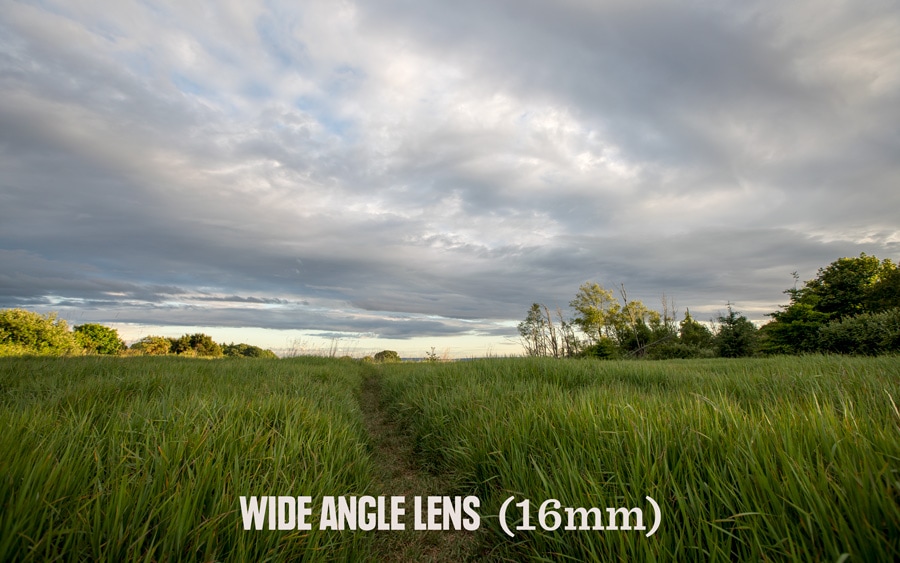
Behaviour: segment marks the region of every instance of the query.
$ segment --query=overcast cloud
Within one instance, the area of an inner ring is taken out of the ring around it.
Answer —
[[[327,336],[396,339],[395,350],[415,336],[451,345],[454,337],[482,336],[485,348],[509,338],[533,301],[565,308],[583,281],[626,287],[630,296],[656,307],[662,293],[707,319],[729,303],[757,321],[782,304],[794,270],[804,279],[842,255],[900,259],[900,14],[896,1],[796,2],[395,1],[215,2],[2,2],[0,24],[0,306],[59,312],[64,318],[141,326],[293,328]]]

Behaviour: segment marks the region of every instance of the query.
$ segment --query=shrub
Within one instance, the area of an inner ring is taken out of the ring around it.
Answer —
[[[383,351],[376,353],[374,357],[375,362],[383,363],[387,363],[400,362],[401,358],[397,352],[392,350],[383,350]]]
[[[168,354],[171,348],[171,341],[167,338],[160,336],[146,336],[131,346],[131,349],[146,355],[164,355]]]
[[[900,352],[900,307],[880,313],[870,314],[862,314],[852,317],[832,321],[820,329],[821,345],[823,350],[845,354],[874,355],[881,353]]]
[[[114,355],[119,353],[125,349],[126,345],[119,337],[117,330],[98,324],[90,323],[74,327],[74,335],[77,342],[84,348],[86,352],[107,355]]]
[[[715,350],[711,347],[706,347],[677,342],[667,342],[657,345],[649,347],[645,356],[646,359],[654,359],[658,360],[675,359],[710,358],[715,357]]]
[[[616,359],[620,357],[620,349],[612,339],[606,337],[602,337],[595,344],[585,347],[579,355],[581,357],[607,359]]]
[[[719,329],[714,339],[716,350],[720,357],[739,357],[750,356],[755,352],[757,336],[755,326],[744,316],[733,310],[729,303],[727,315],[720,315],[717,320],[720,324]]]
[[[214,341],[212,337],[203,333],[196,333],[189,335],[185,334],[180,338],[172,341],[171,348],[172,352],[182,355],[208,357],[219,357],[224,354],[220,345]]]
[[[45,315],[21,309],[10,309],[0,311],[0,355],[19,355],[23,354],[46,355],[66,355],[82,353],[82,349],[64,320],[58,319],[56,313],[49,313]]]
[[[273,359],[277,358],[276,354],[270,350],[265,349],[255,346],[243,343],[238,344],[230,343],[232,344],[223,345],[222,350],[223,354],[228,357],[242,357],[265,358]]]

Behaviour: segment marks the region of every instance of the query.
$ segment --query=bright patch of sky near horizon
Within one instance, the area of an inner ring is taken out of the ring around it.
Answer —
[[[630,296],[655,307],[663,293],[699,318],[710,318],[730,301],[756,321],[782,304],[794,270],[805,280],[836,258],[866,253],[898,260],[900,243],[900,8],[893,2],[747,2],[725,8],[717,3],[478,1],[244,2],[46,2],[3,1],[0,25],[0,306],[59,312],[73,322],[119,323],[127,338],[197,327],[228,341],[239,327],[253,344],[286,349],[298,341],[325,348],[336,339],[419,357],[432,347],[460,356],[518,352],[514,327],[534,301],[565,308],[582,281],[625,286]]]

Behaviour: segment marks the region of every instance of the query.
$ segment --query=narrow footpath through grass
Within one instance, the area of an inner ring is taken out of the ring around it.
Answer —
[[[428,562],[454,562],[475,560],[484,561],[487,554],[481,552],[478,532],[456,531],[417,531],[412,528],[412,509],[414,496],[449,495],[446,478],[434,475],[416,464],[411,436],[390,419],[381,400],[380,373],[373,370],[363,382],[360,402],[367,430],[370,436],[373,449],[372,456],[379,469],[378,482],[380,496],[405,496],[407,513],[405,514],[406,530],[377,532],[376,547],[379,561],[405,562],[409,561]]]

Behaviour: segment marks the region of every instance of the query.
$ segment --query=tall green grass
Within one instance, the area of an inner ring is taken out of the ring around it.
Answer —
[[[359,364],[318,359],[209,361],[175,358],[2,358],[0,370],[0,561],[80,560],[103,561],[232,560],[236,561],[361,560],[368,556],[371,537],[363,533],[307,531],[243,531],[239,500],[242,495],[290,495],[301,496],[369,494],[373,472],[357,397],[362,379]]]
[[[216,560],[288,561],[366,560],[387,554],[374,550],[376,532],[243,531],[238,497],[242,495],[304,495],[318,500],[324,495],[378,494],[370,437],[366,435],[359,399],[362,380],[378,369],[384,403],[412,435],[420,464],[447,478],[444,494],[473,494],[482,499],[482,526],[494,531],[486,548],[494,558],[514,560],[890,561],[900,559],[900,365],[896,358],[823,357],[653,362],[569,362],[514,359],[369,367],[359,363],[325,359],[218,361],[177,358],[0,358],[0,560],[34,561],[75,560],[119,561]],[[532,520],[541,501],[552,497],[572,507],[648,507],[643,498],[651,495],[662,507],[662,525],[652,538],[635,531],[518,532],[514,540],[501,534],[496,519],[501,502],[510,495],[533,501]]]
[[[553,497],[569,507],[639,507],[650,510],[643,496],[651,496],[661,505],[662,521],[659,531],[649,538],[636,531],[594,531],[518,532],[514,541],[501,534],[494,518],[488,520],[497,534],[494,556],[516,560],[739,561],[900,561],[900,363],[897,358],[792,357],[755,360],[707,360],[659,362],[563,362],[537,359],[472,361],[449,364],[397,366],[383,376],[384,394],[396,417],[411,428],[422,462],[454,479],[458,493],[479,495],[485,515],[498,515],[500,502],[511,495],[532,500],[532,522],[540,502]]]

